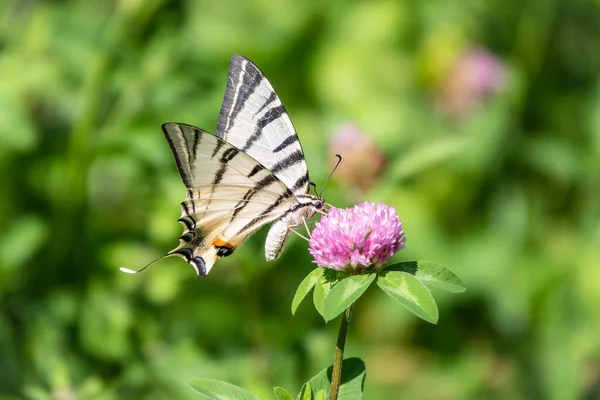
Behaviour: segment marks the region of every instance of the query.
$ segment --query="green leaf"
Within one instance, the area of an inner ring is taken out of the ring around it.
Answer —
[[[366,275],[355,275],[344,278],[337,282],[330,290],[324,299],[323,310],[322,314],[325,320],[329,321],[336,317],[353,304],[366,290],[375,279],[377,275],[373,273]]]
[[[278,400],[293,400],[292,396],[283,388],[281,387],[274,387],[274,391],[276,396]]]
[[[306,276],[300,284],[297,289],[292,302],[291,311],[294,316],[297,309],[303,300],[313,288],[317,283],[324,273],[324,269],[320,267],[317,267]]]
[[[315,397],[315,400],[326,400],[327,393],[326,390],[323,389],[318,392]]]
[[[412,274],[421,282],[426,285],[436,287],[454,293],[464,292],[466,289],[462,281],[450,270],[438,263],[430,261],[409,261],[391,265],[385,268],[384,271],[403,271]]]
[[[193,379],[188,381],[187,384],[200,394],[207,398],[217,400],[260,400],[258,397],[240,387],[224,382],[216,380],[200,378],[201,379]]]
[[[428,288],[421,283],[416,277],[407,272],[391,271],[384,275],[380,275],[377,280],[378,286],[391,297],[399,302],[415,314],[428,322],[436,324],[439,317],[438,308]]]
[[[323,305],[325,298],[329,292],[332,285],[337,279],[337,272],[329,269],[323,269],[322,275],[317,282],[314,288],[313,295],[313,302],[317,311],[323,316]]]
[[[297,398],[297,400],[311,400],[312,395],[311,386],[308,382],[303,385],[301,390]]]
[[[341,383],[338,396],[338,400],[360,400],[362,397],[364,382],[366,375],[366,370],[364,362],[358,358],[350,358],[343,361]],[[326,399],[329,395],[330,387],[331,386],[332,366],[323,370],[309,380],[307,384],[310,384],[313,396],[320,396],[324,390]]]

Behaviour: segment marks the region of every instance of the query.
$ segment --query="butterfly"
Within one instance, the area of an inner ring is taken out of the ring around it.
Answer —
[[[200,277],[207,276],[217,259],[231,255],[247,237],[264,225],[273,222],[266,239],[265,254],[267,260],[274,260],[279,256],[292,229],[305,224],[306,220],[325,207],[323,197],[309,194],[311,184],[303,151],[296,132],[284,107],[270,83],[256,65],[244,57],[235,54],[231,59],[226,90],[218,122],[216,136],[190,125],[179,123],[164,123],[162,129],[173,153],[180,176],[187,189],[187,196],[181,204],[182,212],[180,219],[184,230],[177,247],[159,259],[170,256],[179,256],[192,265]],[[122,268],[123,272],[139,272]]]

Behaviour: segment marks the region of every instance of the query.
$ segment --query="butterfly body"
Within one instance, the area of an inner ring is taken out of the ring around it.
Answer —
[[[308,195],[297,195],[298,204],[287,212],[281,218],[274,222],[269,230],[265,244],[265,256],[268,261],[274,260],[278,258],[290,233],[290,230],[303,225],[306,220],[310,218],[315,214],[315,210],[319,210],[323,208],[323,201],[319,197]]]
[[[263,74],[253,63],[241,56],[234,56],[231,61],[228,82],[216,136],[190,125],[175,123],[164,124],[162,128],[172,150],[181,178],[188,190],[186,198],[181,204],[182,212],[180,220],[185,230],[179,239],[179,246],[166,255],[179,255],[195,268],[199,276],[206,276],[218,258],[229,256],[251,234],[265,224],[275,222],[267,235],[265,254],[268,261],[278,257],[292,228],[300,226],[325,204],[321,198],[309,194],[309,178],[303,152],[292,124],[280,100]]]

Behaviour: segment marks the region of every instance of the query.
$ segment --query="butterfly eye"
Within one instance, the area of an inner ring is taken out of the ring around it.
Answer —
[[[314,204],[315,208],[320,209],[322,209],[324,205],[324,201],[322,200],[317,200]]]

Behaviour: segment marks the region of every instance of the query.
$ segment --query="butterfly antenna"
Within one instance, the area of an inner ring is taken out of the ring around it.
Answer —
[[[316,184],[315,183],[311,181],[310,183],[309,181],[309,185],[313,188],[315,195],[319,196],[318,195],[317,190],[316,188]]]
[[[152,261],[141,269],[135,270],[123,267],[119,268],[121,272],[127,273],[130,274],[136,274],[141,272],[148,268],[151,265],[156,262],[165,258],[169,256],[169,254],[165,255],[164,255]]]
[[[337,154],[336,155],[337,159],[338,157],[338,161],[337,163],[333,169],[329,176],[323,185],[322,189],[321,190],[318,195],[319,198],[322,198],[322,193],[326,185],[329,181],[333,175],[335,171],[338,167],[342,160],[342,159],[341,155]]]

